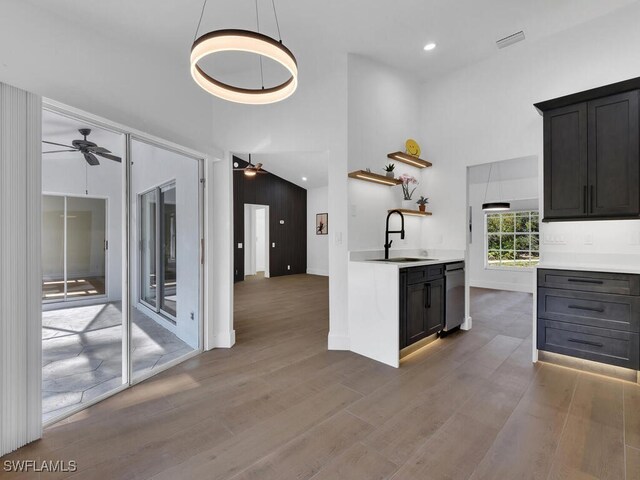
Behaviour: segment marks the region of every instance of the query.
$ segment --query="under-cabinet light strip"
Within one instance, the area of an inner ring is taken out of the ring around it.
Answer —
[[[390,182],[382,180],[372,177],[358,174],[356,177],[362,179],[370,181],[372,181],[387,185],[394,186],[397,184],[394,182]]]

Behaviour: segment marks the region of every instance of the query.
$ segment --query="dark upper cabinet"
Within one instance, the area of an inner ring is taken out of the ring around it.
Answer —
[[[588,102],[588,140],[589,216],[638,216],[640,212],[640,143],[638,91],[633,91]]]
[[[587,216],[588,177],[587,134],[587,106],[585,102],[577,105],[559,108],[545,113],[544,118],[544,215],[545,219],[554,218],[578,218]]]
[[[544,221],[606,219],[637,219],[640,215],[640,115],[639,106],[640,78],[536,104],[537,109],[544,115]]]

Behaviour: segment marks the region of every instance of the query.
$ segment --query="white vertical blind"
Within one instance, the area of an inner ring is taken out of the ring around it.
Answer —
[[[42,432],[41,411],[41,167],[41,98],[11,86],[0,83],[0,456],[41,437]]]

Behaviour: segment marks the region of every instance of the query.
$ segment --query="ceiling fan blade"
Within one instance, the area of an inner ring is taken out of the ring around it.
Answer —
[[[71,152],[77,152],[77,150],[73,149],[69,150],[62,150],[50,151],[42,152],[43,154],[54,153]]]
[[[94,166],[100,165],[100,163],[98,159],[93,154],[88,152],[89,153],[83,153],[84,157],[89,165]]]
[[[103,147],[96,146],[93,146],[86,148],[93,153],[111,153],[111,151]]]
[[[268,174],[268,172],[264,170],[261,169],[259,170],[255,173],[262,174]]]
[[[62,144],[59,143],[42,140],[42,143],[59,146],[69,148],[75,148],[74,146]]]
[[[117,156],[109,154],[110,153],[103,153],[98,151],[94,151],[95,155],[97,155],[105,158],[111,160],[118,162],[121,162],[121,158]]]

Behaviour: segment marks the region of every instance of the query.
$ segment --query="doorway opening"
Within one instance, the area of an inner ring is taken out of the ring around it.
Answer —
[[[244,204],[245,214],[245,229],[244,233],[245,253],[245,280],[253,278],[269,278],[269,206],[267,205],[260,205]]]
[[[508,335],[525,338],[531,333],[532,291],[534,283],[535,267],[539,260],[539,168],[537,156],[524,157],[467,167],[467,249],[468,253],[467,272],[469,315],[474,323],[490,329],[496,329]],[[504,211],[494,211],[482,210],[483,202],[508,202],[511,208]]]

